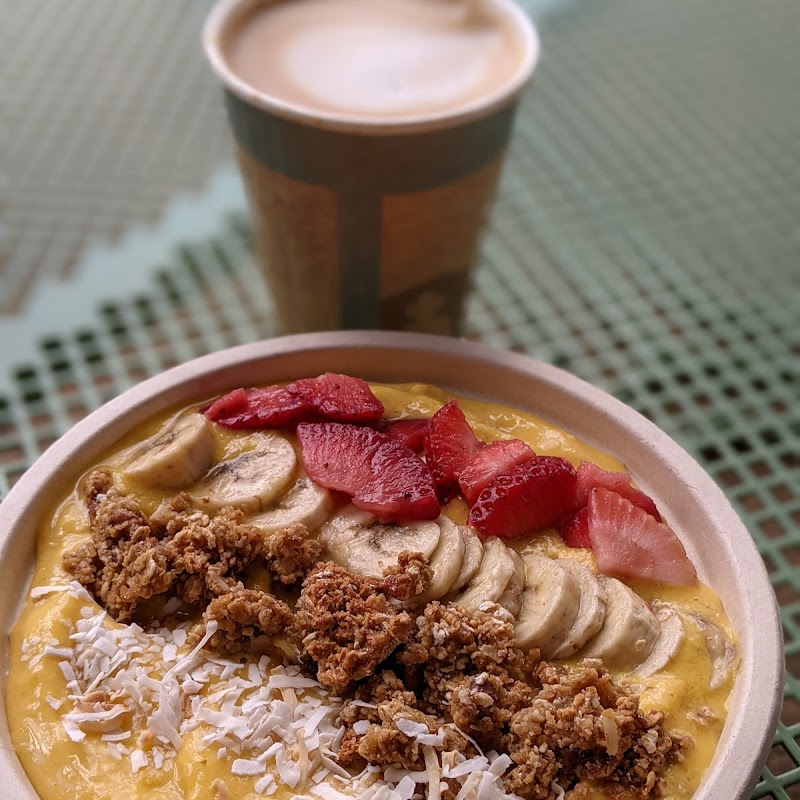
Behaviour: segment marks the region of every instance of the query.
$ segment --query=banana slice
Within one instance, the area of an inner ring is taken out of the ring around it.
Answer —
[[[423,602],[436,599],[448,593],[461,568],[466,547],[466,543],[460,529],[447,516],[441,516],[438,520],[440,531],[440,538],[437,546],[430,559],[429,565],[433,573],[433,579],[428,589],[418,599]]]
[[[440,541],[441,531],[439,524],[435,521],[410,522],[402,525],[382,524],[369,512],[349,504],[325,523],[320,532],[320,540],[332,560],[351,571],[364,576],[378,578],[382,577],[384,569],[397,563],[399,554],[404,551],[421,552],[430,560]]]
[[[518,615],[521,609],[522,601],[522,594],[525,586],[526,574],[526,566],[521,556],[511,548],[507,549],[515,564],[515,570],[510,579],[503,593],[498,600],[498,604],[504,607],[514,618]]]
[[[607,600],[607,593],[598,579],[590,570],[572,559],[564,558],[559,561],[560,566],[577,579],[580,590],[580,603],[577,617],[561,643],[550,656],[557,659],[567,658],[575,654],[593,637],[599,632],[605,619]]]
[[[659,636],[659,622],[642,598],[617,579],[601,576],[599,579],[607,593],[607,603],[605,620],[600,630],[581,651],[581,655],[586,658],[600,658],[608,668],[633,669],[646,660],[652,651]]]
[[[522,649],[539,648],[543,657],[548,658],[562,643],[573,626],[579,612],[581,599],[581,589],[578,579],[556,560],[533,554],[526,554],[524,558],[526,569],[525,589],[522,593],[522,604],[514,630],[516,645]]]
[[[248,523],[270,532],[282,530],[296,524],[304,524],[308,530],[312,532],[319,528],[332,513],[335,503],[332,493],[327,489],[316,485],[309,477],[305,476],[296,481],[271,509],[247,520]]]
[[[691,619],[696,625],[702,635],[712,663],[712,672],[709,685],[711,689],[716,689],[726,680],[737,657],[736,647],[727,634],[721,627],[700,615],[692,615]]]
[[[458,526],[465,543],[465,550],[460,570],[453,584],[450,589],[451,592],[459,591],[467,584],[477,571],[483,558],[484,548],[482,541],[474,529],[469,526]]]
[[[128,462],[122,468],[123,474],[139,483],[154,487],[177,488],[187,486],[205,474],[212,464],[214,455],[214,439],[208,421],[201,413],[192,412],[169,421],[160,431],[137,448]]]
[[[258,512],[267,508],[274,499],[285,492],[295,474],[297,466],[297,457],[294,449],[288,440],[277,434],[265,433],[251,435],[255,446],[235,457],[218,463],[208,472],[192,495],[200,506],[209,510],[217,510],[228,505],[240,507],[249,512]]]
[[[678,614],[669,604],[659,601],[654,601],[653,606],[654,614],[660,625],[660,634],[648,658],[635,669],[636,673],[642,676],[647,677],[664,668],[677,652],[684,639],[684,631],[682,622]]]
[[[484,602],[497,602],[502,595],[516,569],[516,564],[509,553],[509,549],[499,538],[491,537],[484,543],[484,554],[479,568],[462,594],[454,599],[454,603],[477,611]]]

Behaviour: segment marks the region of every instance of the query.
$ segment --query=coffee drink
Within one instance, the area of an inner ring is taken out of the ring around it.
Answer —
[[[520,69],[525,50],[516,31],[491,4],[474,0],[286,0],[279,2],[256,4],[230,31],[223,46],[229,66],[246,84],[269,96],[306,109],[342,114],[361,119],[390,120],[432,113],[451,113],[483,101],[508,84]]]
[[[211,63],[224,82],[227,110],[236,142],[237,157],[251,209],[256,242],[275,309],[275,329],[282,333],[343,328],[390,328],[454,334],[461,331],[463,301],[467,295],[481,231],[497,185],[519,92],[530,76],[538,56],[538,39],[529,19],[514,0],[219,0],[204,28],[204,44]]]

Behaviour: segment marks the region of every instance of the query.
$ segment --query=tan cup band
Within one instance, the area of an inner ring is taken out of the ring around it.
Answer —
[[[486,116],[453,128],[397,135],[362,135],[315,128],[270,114],[247,103],[231,92],[226,91],[226,104],[231,125],[240,146],[269,169],[301,182],[331,189],[336,193],[339,237],[341,327],[353,329],[371,329],[380,327],[379,308],[382,200],[385,196],[419,192],[453,183],[485,167],[502,153],[509,140],[516,104],[512,102]]]

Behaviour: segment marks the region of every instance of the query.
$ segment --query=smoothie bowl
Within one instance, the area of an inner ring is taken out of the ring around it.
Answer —
[[[753,541],[717,486],[693,460],[653,424],[603,392],[553,367],[477,344],[410,334],[309,334],[256,343],[198,359],[143,383],[111,402],[72,429],[25,474],[0,507],[3,651],[0,760],[8,798],[257,798],[453,798],[747,800],[771,743],[782,691],[782,645],[775,599]]]

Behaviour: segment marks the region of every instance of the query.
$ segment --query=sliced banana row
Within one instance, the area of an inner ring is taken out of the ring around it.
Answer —
[[[315,484],[300,471],[296,452],[289,440],[275,432],[256,432],[239,437],[233,445],[227,445],[224,459],[214,464],[215,439],[211,426],[202,414],[190,412],[171,419],[153,436],[127,455],[120,467],[125,478],[146,486],[188,490],[196,505],[208,511],[217,511],[228,505],[237,506],[254,515],[247,521],[270,533],[301,523],[313,531],[318,529],[333,512],[335,503],[331,492]]]
[[[589,569],[570,559],[557,560],[534,554],[520,555],[494,536],[482,543],[472,528],[456,525],[445,516],[434,521],[384,525],[371,514],[350,504],[327,520],[321,527],[320,538],[328,557],[357,574],[380,578],[388,567],[395,565],[402,551],[420,552],[427,557],[433,573],[432,583],[418,601],[425,602],[447,596],[455,603],[477,611],[486,603],[500,603],[516,618],[514,631],[517,645],[524,649],[538,648],[544,658],[564,659],[575,655],[600,659],[610,668],[629,670],[639,667],[639,673],[646,676],[662,668],[676,652],[682,638],[682,625],[676,613],[663,607],[656,616],[639,596],[617,579],[594,575]]]
[[[587,568],[569,559],[556,560],[537,555],[526,555],[526,585],[523,593],[522,606],[515,625],[515,637],[519,647],[539,649],[543,657],[559,659],[575,656],[601,659],[605,666],[613,669],[632,670],[647,661],[661,640],[662,630],[661,623],[642,599],[622,582],[613,578],[595,575]],[[663,648],[647,665],[649,675],[663,667],[677,650],[665,642]],[[673,639],[678,633],[672,629],[669,639]]]
[[[506,607],[516,618],[514,630],[516,645],[524,649],[537,648],[545,659],[562,659],[577,655],[583,658],[599,658],[610,668],[635,671],[644,677],[663,668],[679,649],[683,636],[682,622],[675,611],[663,604],[654,613],[641,597],[620,581],[610,577],[597,576],[590,570],[572,559],[555,559],[533,554],[519,555],[500,540],[493,538],[486,541],[480,566],[462,592],[454,597],[454,602],[476,610],[487,602],[496,602]]]

